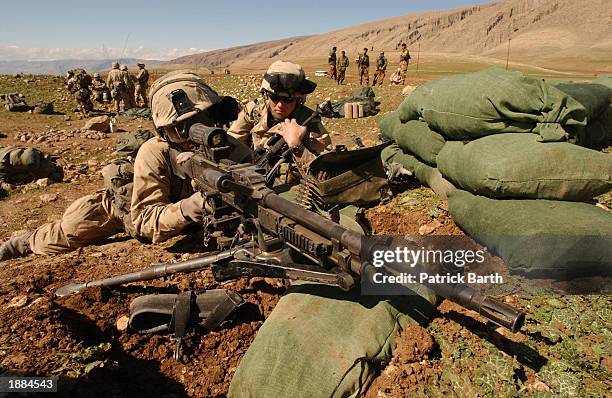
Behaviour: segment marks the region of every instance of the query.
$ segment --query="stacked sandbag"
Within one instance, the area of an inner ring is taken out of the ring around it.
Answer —
[[[517,198],[546,199],[572,201],[587,201],[612,189],[612,155],[606,154],[565,142],[537,143],[537,136],[532,134],[499,134],[485,137],[465,143],[460,141],[448,141],[438,156],[438,168],[443,175],[456,185],[475,194],[496,198]]]
[[[558,82],[560,81],[550,82],[556,88],[573,98],[585,107],[587,114],[587,123],[585,127],[577,126],[569,128],[575,138],[575,143],[579,145],[591,148],[595,148],[602,147],[609,144],[612,140],[612,78],[601,77],[590,83]]]
[[[538,277],[568,279],[579,276],[598,275],[612,275],[612,213],[587,203],[541,200],[496,200],[472,194],[466,191],[455,189],[448,193],[448,207],[453,219],[464,231],[487,247],[492,252],[501,257],[513,272]]]
[[[425,121],[431,129],[442,134],[449,139],[455,140],[474,139],[488,135],[504,133],[534,133],[539,135],[542,142],[559,141],[566,141],[569,137],[568,127],[586,126],[586,110],[579,102],[552,86],[539,79],[526,76],[518,72],[507,71],[491,67],[482,71],[434,80],[416,89],[398,108],[399,119],[403,122],[421,119]]]
[[[484,71],[435,80],[417,88],[398,108],[380,121],[379,126],[383,135],[396,142],[382,151],[383,162],[399,164],[444,197],[449,194],[449,210],[458,225],[479,241],[488,246],[505,260],[511,271],[532,275],[546,274],[562,278],[582,268],[595,269],[610,262],[609,251],[598,257],[593,257],[595,247],[612,238],[611,230],[599,228],[609,220],[611,214],[592,205],[593,198],[612,189],[612,156],[583,146],[597,146],[604,142],[612,125],[605,120],[611,115],[610,98],[612,79],[600,79],[592,83],[576,83],[558,82],[553,85],[515,72],[490,69]],[[558,247],[571,242],[575,257],[591,263],[587,266],[574,260],[572,256],[557,256]],[[521,244],[531,241],[533,248],[517,254]],[[565,231],[574,227],[579,224],[569,239]],[[591,218],[578,220],[573,217],[578,215]],[[569,224],[559,229],[559,222]],[[509,228],[499,230],[499,224]]]
[[[391,140],[395,141],[398,146],[415,154],[419,159],[432,166],[436,166],[436,158],[446,141],[443,136],[430,129],[426,122],[418,120],[411,120],[405,123],[401,122],[397,112],[389,112],[379,123],[381,133]]]

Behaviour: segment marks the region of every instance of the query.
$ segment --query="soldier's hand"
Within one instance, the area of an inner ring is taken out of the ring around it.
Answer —
[[[188,198],[184,199],[180,201],[180,208],[182,213],[185,218],[194,222],[198,223],[202,223],[205,216],[213,212],[205,201],[203,196],[200,192],[196,192]]]
[[[289,148],[294,148],[302,146],[302,140],[305,135],[307,131],[306,127],[302,126],[297,123],[296,119],[285,119],[281,125],[280,134],[283,137]]]

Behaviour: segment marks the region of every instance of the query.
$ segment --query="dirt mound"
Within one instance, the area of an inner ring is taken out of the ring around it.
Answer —
[[[430,361],[430,357],[436,346],[432,337],[423,327],[416,325],[408,325],[406,329],[397,336],[396,345],[392,359],[380,376],[374,381],[368,390],[366,398],[404,398],[410,389],[420,383],[429,383],[433,373],[437,371],[435,362]]]

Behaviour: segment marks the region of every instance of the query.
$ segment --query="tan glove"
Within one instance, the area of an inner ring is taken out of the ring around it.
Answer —
[[[183,216],[187,219],[197,223],[202,223],[204,218],[208,213],[205,204],[204,198],[200,192],[196,192],[188,198],[184,199],[180,201],[180,208]]]

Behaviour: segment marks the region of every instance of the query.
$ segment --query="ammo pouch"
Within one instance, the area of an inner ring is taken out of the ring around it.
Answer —
[[[328,209],[334,206],[342,206],[350,204],[357,206],[362,206],[380,201],[388,196],[388,180],[381,160],[380,153],[389,143],[385,143],[372,147],[350,151],[346,150],[338,150],[320,155],[310,164],[308,177],[302,181],[298,189],[297,200],[299,204],[306,208],[313,208]]]
[[[133,183],[134,168],[132,163],[126,159],[118,159],[107,165],[101,170],[104,180],[104,186],[110,194],[112,198],[112,203],[113,211],[117,217],[122,218],[125,230],[131,237],[138,238],[137,234],[131,219],[131,202]]]

